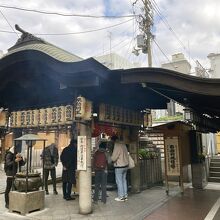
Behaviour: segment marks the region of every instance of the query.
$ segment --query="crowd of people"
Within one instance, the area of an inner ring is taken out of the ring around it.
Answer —
[[[117,196],[114,201],[124,201],[128,200],[127,183],[126,177],[129,163],[129,154],[126,145],[118,140],[118,137],[115,135],[110,138],[114,146],[111,155],[109,151],[107,151],[108,143],[107,141],[101,141],[98,147],[93,156],[93,168],[95,175],[95,185],[93,198],[93,202],[96,203],[98,202],[100,193],[101,193],[101,202],[106,203],[107,199],[106,188],[107,190],[107,180],[108,168],[110,164],[113,164],[115,172],[115,178],[117,186]],[[76,184],[77,156],[77,141],[74,139],[72,139],[69,145],[63,149],[60,156],[60,160],[62,164],[62,183],[63,199],[67,200],[67,201],[76,199],[71,196],[72,186]],[[53,194],[57,195],[58,194],[56,186],[56,166],[58,165],[59,157],[58,149],[55,144],[51,144],[42,151],[41,158],[44,162],[44,180],[45,192],[47,196],[49,194],[48,185],[48,178],[50,174],[52,180],[53,190]],[[5,172],[7,177],[5,193],[5,207],[8,208],[9,206],[9,194],[13,185],[13,181],[15,176],[17,172],[21,167],[25,165],[25,161],[19,152],[16,151],[16,147],[14,146],[10,148],[5,157]]]

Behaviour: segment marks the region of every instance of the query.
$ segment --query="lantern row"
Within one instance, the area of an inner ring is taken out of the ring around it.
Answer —
[[[10,125],[12,128],[25,127],[41,127],[57,125],[61,125],[70,124],[75,120],[74,109],[73,105],[65,105],[67,106],[62,106],[49,108],[45,108],[32,110],[27,110],[17,111],[11,112],[10,119]]]
[[[143,122],[143,118],[140,112],[138,112],[123,108],[106,104],[100,104],[99,111],[99,120],[102,121],[115,123],[120,124],[133,125],[138,126],[142,124]]]

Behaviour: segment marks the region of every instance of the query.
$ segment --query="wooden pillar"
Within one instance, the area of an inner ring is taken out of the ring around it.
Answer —
[[[89,123],[80,123],[78,127],[79,127],[79,129],[78,134],[81,136],[86,136],[87,147],[86,152],[86,170],[80,170],[79,173],[79,213],[82,214],[90,214],[92,211],[92,190],[91,192],[92,182],[91,163],[91,128]]]
[[[140,166],[138,152],[139,148],[138,135],[138,128],[134,127],[131,127],[130,129],[131,133],[130,138],[130,153],[135,162],[135,166],[132,170],[131,168],[131,191],[134,193],[139,193],[140,191]]]

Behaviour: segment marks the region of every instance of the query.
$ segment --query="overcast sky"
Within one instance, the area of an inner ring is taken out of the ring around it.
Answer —
[[[14,33],[7,33],[1,31],[12,31],[11,26],[17,24],[25,30],[38,36],[55,45],[84,58],[105,54],[110,52],[115,52],[134,62],[139,62],[147,66],[147,59],[145,54],[136,56],[131,52],[136,43],[135,38],[139,31],[137,22],[133,19],[128,17],[118,19],[100,18],[65,17],[54,15],[49,15],[4,8],[0,7],[1,12],[0,27],[0,50],[6,51],[10,47],[14,45],[19,37]],[[220,0],[181,0],[152,0],[153,6],[158,8],[154,12],[154,23],[153,34],[158,45],[153,44],[153,65],[158,66],[171,60],[171,55],[180,52],[184,53],[186,58],[190,60],[193,67],[196,59],[206,68],[209,68],[209,62],[206,56],[210,53],[219,53],[220,43],[220,15],[219,11],[220,7]],[[96,15],[125,15],[132,14],[134,10],[137,14],[141,11],[142,1],[140,0],[132,8],[132,4],[135,0],[47,0],[1,0],[0,5],[15,6],[30,9],[73,14]],[[95,32],[68,35],[52,36],[37,34],[47,34],[74,33],[94,30],[123,23],[121,25]]]

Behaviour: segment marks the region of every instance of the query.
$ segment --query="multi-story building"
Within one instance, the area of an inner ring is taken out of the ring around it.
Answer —
[[[127,69],[132,68],[141,67],[141,64],[139,63],[133,63],[121,56],[115,53],[110,53],[105,55],[94,57],[97,61],[101,63],[110,69]]]
[[[189,62],[185,59],[184,54],[180,53],[178,53],[173,55],[172,56],[172,60],[171,62],[162,64],[161,67],[167,69],[176,71],[182,73],[186,74],[190,74],[191,68],[191,66]]]
[[[179,53],[172,55],[172,60],[171,62],[162,64],[161,67],[167,69],[176,71],[182,73],[186,74],[190,74],[191,72],[191,66],[189,62],[186,59],[183,53]],[[167,109],[169,117],[170,116],[176,115],[176,113],[183,113],[183,109],[185,108],[177,103],[175,103],[171,100],[168,104]]]
[[[220,78],[220,53],[211,53],[207,56],[210,61],[210,67],[209,72],[211,76],[211,78]]]

